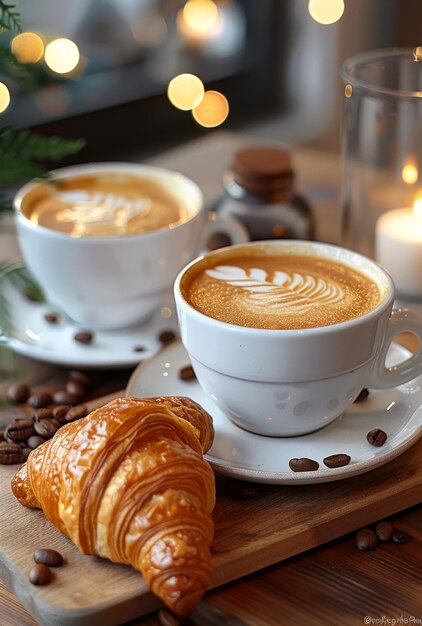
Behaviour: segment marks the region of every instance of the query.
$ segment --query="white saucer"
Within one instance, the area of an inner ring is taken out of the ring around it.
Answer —
[[[8,345],[15,352],[38,360],[63,366],[86,368],[116,368],[133,367],[146,358],[151,357],[159,351],[163,344],[158,340],[161,332],[169,330],[178,333],[176,314],[172,293],[169,294],[161,309],[146,323],[141,326],[115,331],[94,331],[94,341],[89,344],[78,343],[73,337],[77,332],[91,329],[80,326],[60,312],[58,323],[52,324],[45,321],[44,317],[46,313],[58,312],[56,308],[45,302],[32,302],[23,296],[11,273],[25,270],[22,264],[16,263],[0,275],[0,343]],[[135,351],[135,347],[143,347],[143,351]],[[4,324],[5,314],[9,322]]]
[[[288,438],[275,438],[255,435],[241,429],[229,421],[213,401],[204,393],[196,380],[184,381],[179,379],[179,369],[190,363],[187,353],[179,341],[164,349],[154,357],[138,367],[132,375],[126,391],[127,395],[142,397],[168,395],[189,396],[203,406],[213,416],[215,431],[214,444],[206,457],[216,471],[229,476],[249,481],[278,484],[299,484],[329,482],[361,474],[386,463],[402,453],[416,442],[422,436],[422,376],[405,385],[387,390],[370,392],[369,397],[361,403],[356,403],[333,423],[318,431],[304,436]],[[318,461],[321,469],[311,472],[294,473],[289,468],[288,461],[295,457],[307,457]],[[348,466],[328,470],[323,464],[323,457],[344,452],[352,457]],[[383,447],[375,448],[367,442],[366,435],[372,428],[382,428],[389,437]],[[390,366],[408,357],[409,352],[397,344],[392,344],[387,360]]]

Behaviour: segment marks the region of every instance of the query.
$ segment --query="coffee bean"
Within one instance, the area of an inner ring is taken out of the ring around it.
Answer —
[[[367,433],[367,442],[376,447],[381,447],[386,442],[387,438],[387,434],[379,428],[374,428],[376,429],[373,429]]]
[[[56,391],[53,395],[53,399],[56,404],[61,405],[67,405],[72,406],[78,403],[79,398],[71,394],[67,391],[63,389]]]
[[[375,532],[379,540],[383,542],[389,542],[392,538],[394,530],[393,529],[392,525],[387,522],[381,522],[377,524],[375,528]]]
[[[324,465],[330,468],[336,468],[348,465],[350,463],[351,457],[346,454],[335,454],[325,457],[323,460]]]
[[[32,584],[37,585],[43,585],[47,584],[51,581],[52,577],[52,573],[50,569],[46,565],[42,564],[37,564],[30,569],[29,575],[29,579]]]
[[[180,626],[185,622],[184,618],[173,613],[167,609],[161,609],[158,613],[158,619],[160,626]]]
[[[45,391],[41,391],[33,394],[29,397],[27,401],[29,405],[35,408],[43,408],[52,403],[52,398],[50,393]]]
[[[179,371],[179,379],[187,381],[196,379],[196,376],[192,366],[190,365],[186,365],[188,366],[182,367]]]
[[[65,418],[67,422],[71,422],[82,418],[89,414],[88,413],[88,407],[85,405],[79,405],[70,409],[67,413]]]
[[[377,536],[373,530],[369,529],[361,529],[357,534],[355,540],[357,548],[362,551],[372,550],[377,544]]]
[[[227,481],[227,491],[230,496],[236,499],[243,500],[247,500],[252,498],[258,494],[259,489],[258,485],[244,481],[232,479]]]
[[[28,447],[31,449],[35,449],[47,440],[48,439],[38,435],[32,435],[32,436],[28,438],[27,443]]]
[[[52,409],[46,408],[39,408],[41,409],[37,409],[34,413],[34,421],[38,421],[42,419],[48,419],[52,417],[53,415]]]
[[[5,430],[5,437],[7,436],[13,441],[19,442],[25,440],[32,435],[34,431],[32,421],[31,419],[23,419],[21,420],[15,420],[8,424]]]
[[[223,247],[230,246],[232,242],[231,238],[227,234],[220,232],[215,232],[209,236],[207,240],[205,245],[208,250],[215,250]]]
[[[83,331],[76,333],[74,336],[74,340],[77,342],[84,344],[90,344],[92,343],[94,338],[94,334],[92,332],[88,331]]]
[[[3,430],[0,430],[0,442],[1,442],[5,441],[4,432]]]
[[[292,471],[296,472],[315,471],[319,469],[319,464],[317,461],[307,458],[292,458],[289,462],[289,466]]]
[[[408,541],[408,533],[405,531],[399,530],[395,530],[393,533],[392,538],[395,543],[403,545],[407,543]]]
[[[46,419],[35,422],[34,427],[36,434],[47,439],[49,439],[54,436],[59,427],[50,419]]]
[[[86,396],[86,388],[82,384],[72,380],[69,380],[66,385],[66,390],[71,396],[80,398],[81,399]]]
[[[7,393],[7,398],[11,401],[17,403],[22,403],[26,402],[30,394],[30,391],[28,385],[24,383],[16,383],[8,388]]]
[[[159,336],[159,341],[164,344],[168,344],[172,342],[176,339],[176,334],[172,331],[170,330],[166,330],[168,331],[162,331]]]
[[[88,388],[92,385],[92,381],[90,377],[85,373],[80,371],[75,370],[71,370],[69,373],[68,377],[69,379],[82,385],[86,388]]]
[[[61,424],[66,423],[65,417],[67,413],[71,407],[70,405],[58,405],[52,410],[52,414],[54,418],[54,419],[58,420]]]
[[[22,449],[22,457],[24,460],[28,460],[27,459],[32,450],[28,447],[26,447]]]
[[[365,388],[361,390],[361,391],[357,397],[354,402],[358,403],[363,401],[366,400],[369,395],[369,390]]]
[[[22,449],[18,444],[14,443],[8,443],[2,442],[0,445],[0,463],[5,465],[18,463],[22,461]]]
[[[141,345],[137,346],[136,346],[132,349],[136,352],[144,352],[146,349],[146,347]]]
[[[46,548],[44,549],[38,549],[34,551],[33,558],[36,563],[45,565],[51,567],[58,567],[63,565],[63,558],[61,554],[55,550]]]
[[[44,315],[44,319],[49,323],[53,324],[57,324],[59,320],[59,316],[57,314],[53,313],[48,313]]]

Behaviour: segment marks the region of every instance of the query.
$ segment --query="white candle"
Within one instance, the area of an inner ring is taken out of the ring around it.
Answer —
[[[401,208],[389,211],[384,214],[377,220],[375,242],[376,260],[388,270],[392,276],[398,292],[406,295],[422,297],[422,216],[419,212],[418,200],[413,208]]]

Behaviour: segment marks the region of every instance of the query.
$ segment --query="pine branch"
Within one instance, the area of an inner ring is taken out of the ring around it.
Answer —
[[[55,161],[60,160],[66,156],[79,152],[85,146],[85,140],[81,139],[62,139],[56,136],[46,137],[24,130],[20,131],[15,131],[10,128],[6,128],[4,132],[0,135],[0,159],[4,158],[9,159],[18,158],[23,160],[44,161]]]
[[[28,90],[33,90],[36,86],[36,81],[29,66],[20,63],[14,54],[7,48],[0,46],[0,76],[12,79],[22,87]]]
[[[14,4],[9,4],[3,0],[0,0],[0,28],[7,31],[21,32],[20,16],[19,12],[14,10],[17,6]]]

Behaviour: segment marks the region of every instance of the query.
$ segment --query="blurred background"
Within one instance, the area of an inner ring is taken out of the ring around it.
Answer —
[[[295,145],[306,145],[333,151],[339,151],[341,114],[343,95],[339,72],[343,60],[357,52],[392,46],[414,46],[422,41],[422,0],[345,0],[345,12],[335,24],[319,24],[311,15],[306,0],[19,0],[16,8],[21,12],[23,32],[40,36],[13,41],[13,35],[4,33],[17,57],[24,55],[36,82],[35,90],[27,91],[10,81],[6,82],[12,99],[1,117],[2,124],[20,128],[31,128],[47,135],[58,134],[64,137],[86,137],[87,144],[83,151],[66,160],[72,162],[150,156],[199,135],[212,132],[193,119],[192,115],[173,106],[167,95],[169,80],[183,72],[199,76],[207,90],[218,90],[228,99],[229,115],[219,128],[245,132]]]

